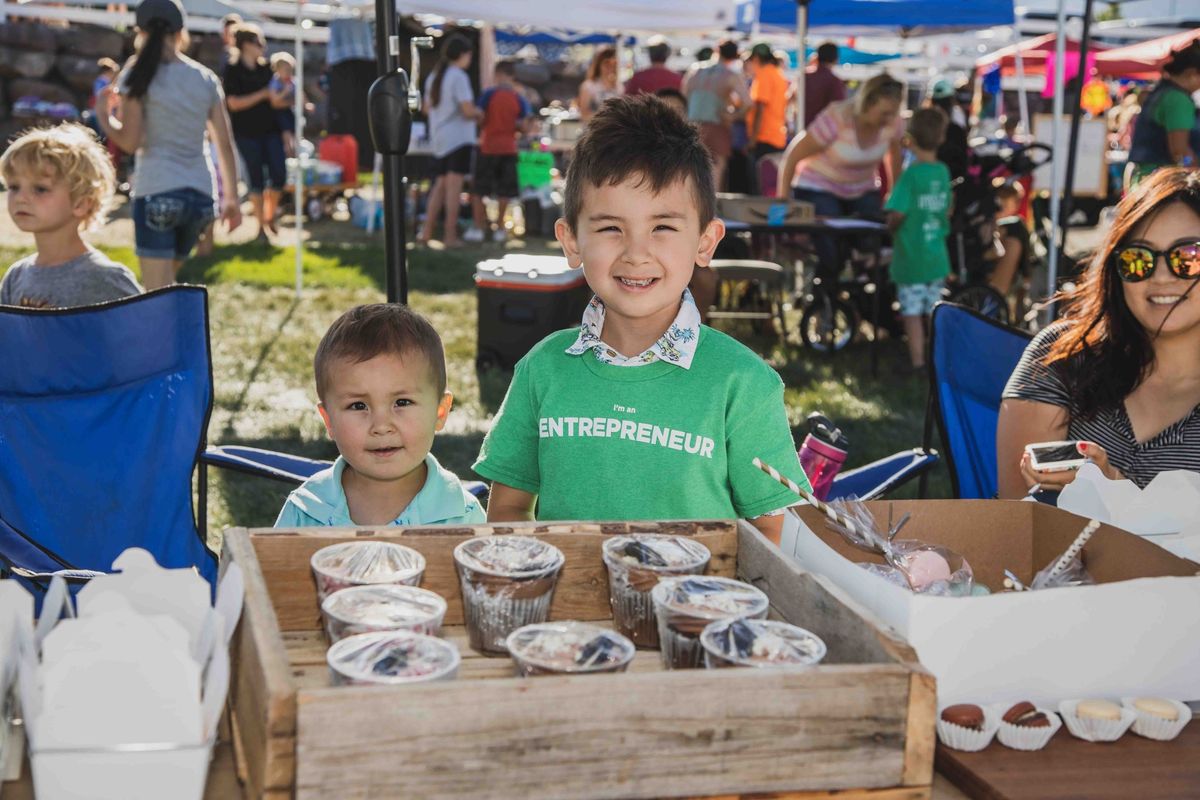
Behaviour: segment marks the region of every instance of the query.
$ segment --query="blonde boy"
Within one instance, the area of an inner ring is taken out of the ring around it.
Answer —
[[[687,288],[696,266],[708,267],[725,228],[716,215],[711,160],[695,128],[658,97],[642,95],[612,99],[593,117],[577,145],[566,180],[564,216],[555,231],[571,266],[581,267],[594,296],[579,327],[547,336],[519,363],[510,388],[475,465],[476,472],[493,481],[488,520],[532,519],[536,503],[538,519],[748,519],[777,541],[783,518],[775,513],[797,499],[754,467],[757,456],[798,482],[805,483],[784,406],[782,379],[764,360],[733,339],[700,323],[699,311]]]
[[[110,157],[91,131],[77,124],[65,124],[50,128],[29,130],[17,139],[0,158],[0,174],[6,187],[7,209],[18,229],[34,235],[37,252],[12,264],[0,282],[0,304],[37,308],[47,308],[88,305],[138,294],[143,291],[132,272],[88,245],[80,233],[101,225],[114,193],[115,179]]]
[[[454,474],[442,468],[430,451],[435,433],[443,428],[454,398],[446,388],[446,369],[441,339],[427,320],[399,303],[356,306],[334,322],[319,344],[314,360],[319,413],[340,454],[333,466],[314,475],[289,496],[276,522],[277,527],[379,525],[472,524],[486,520],[481,506]]]

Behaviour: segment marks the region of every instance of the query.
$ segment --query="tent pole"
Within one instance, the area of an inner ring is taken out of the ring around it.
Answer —
[[[1053,107],[1052,150],[1055,162],[1051,171],[1050,204],[1050,212],[1052,227],[1048,261],[1047,294],[1048,298],[1052,298],[1056,292],[1059,251],[1058,245],[1061,208],[1061,185],[1063,172],[1059,167],[1061,151],[1061,119],[1064,111],[1063,92],[1065,65],[1065,52],[1066,0],[1057,0],[1057,13]],[[1053,319],[1054,314],[1052,306],[1048,307],[1049,320]]]
[[[383,186],[386,289],[388,302],[407,304],[408,290],[406,263],[406,228],[405,213],[406,183],[404,173],[404,159],[402,155],[384,154],[383,159]],[[399,42],[396,31],[397,15],[395,0],[375,0],[377,71],[380,77],[398,70]]]
[[[1015,63],[1018,82],[1018,105],[1021,122],[1025,135],[1030,138],[1032,131],[1032,123],[1029,110],[1028,98],[1025,85],[1026,79],[1023,56],[1021,48],[1019,28],[1014,26],[1013,31],[1016,44]],[[1003,88],[1000,95],[1003,97]]]
[[[808,18],[808,7],[811,0],[797,0],[797,23],[798,45],[797,50],[798,70],[795,93],[796,111],[795,129],[797,134],[804,132],[805,126],[807,50]]]
[[[1061,213],[1065,220],[1062,226],[1058,248],[1065,254],[1070,215],[1073,209],[1074,172],[1077,160],[1078,140],[1082,114],[1081,97],[1083,84],[1087,77],[1086,70],[1092,12],[1094,0],[1085,0],[1083,23],[1078,55],[1078,71],[1076,77],[1076,89],[1071,92],[1071,125],[1068,143],[1067,162],[1064,184],[1063,201],[1066,207]],[[1107,180],[1107,173],[1102,179]]]
[[[297,300],[301,297],[303,285],[303,225],[304,203],[304,175],[300,159],[301,150],[300,145],[304,135],[304,43],[301,36],[302,28],[302,13],[304,0],[297,0],[295,8],[295,34],[294,47],[296,55],[294,102],[295,133],[293,138],[296,144],[295,158],[297,166],[293,189],[294,193],[295,245],[295,289]]]

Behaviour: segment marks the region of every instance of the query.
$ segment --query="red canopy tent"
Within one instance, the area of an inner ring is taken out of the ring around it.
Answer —
[[[1056,34],[1051,33],[1011,45],[993,52],[977,60],[976,67],[982,73],[989,72],[998,64],[1004,76],[1016,74],[1016,53],[1020,50],[1025,73],[1031,75],[1045,74],[1046,62],[1054,57],[1056,41]],[[1066,52],[1078,54],[1080,47],[1080,41],[1067,37],[1066,42]],[[1096,52],[1104,49],[1103,45],[1093,42],[1089,46],[1089,51]]]
[[[1200,28],[1193,30],[1105,51],[1097,56],[1095,64],[1098,73],[1103,76],[1132,77],[1155,80],[1159,75],[1162,66],[1167,60],[1171,51],[1184,47],[1200,37]]]

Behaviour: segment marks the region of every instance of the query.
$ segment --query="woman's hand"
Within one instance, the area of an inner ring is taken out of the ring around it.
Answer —
[[[222,203],[220,219],[227,224],[227,229],[231,232],[239,227],[242,221],[242,214],[237,199],[229,198]]]
[[[1045,491],[1060,491],[1074,480],[1077,473],[1076,469],[1054,470],[1036,470],[1031,466],[1029,452],[1022,452],[1020,464],[1021,474],[1025,481],[1028,489],[1036,485]],[[1126,478],[1122,473],[1109,463],[1107,452],[1097,443],[1084,441],[1078,443],[1077,448],[1081,455],[1085,456],[1089,462],[1096,464],[1109,480],[1122,480]]]
[[[109,114],[111,105],[116,91],[115,81],[107,84],[100,92],[97,97],[95,109],[96,116],[105,117]]]

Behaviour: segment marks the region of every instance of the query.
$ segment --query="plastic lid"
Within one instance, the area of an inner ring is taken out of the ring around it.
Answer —
[[[560,567],[565,560],[563,553],[557,548],[536,538],[511,535],[469,538],[455,547],[454,556],[456,562],[473,571],[505,577],[525,577],[540,576]]]
[[[312,556],[311,565],[314,571],[346,581],[363,584],[392,583],[413,577],[425,569],[426,561],[422,555],[411,548],[389,542],[377,541],[353,541],[334,545],[320,549]]]
[[[571,621],[527,625],[518,629],[507,637],[506,645],[513,659],[550,671],[567,673],[615,670],[632,659],[637,650],[631,641],[619,633],[597,625]]]
[[[753,666],[797,666],[818,664],[826,655],[826,645],[820,638],[805,629],[780,621],[749,619],[742,618],[711,623],[703,631],[700,638],[702,646],[709,652],[740,665]]]
[[[333,644],[327,654],[327,662],[330,668],[339,674],[356,681],[389,684],[407,683],[438,679],[456,670],[461,658],[456,647],[448,641],[426,635],[399,631],[356,634]]]
[[[322,613],[343,622],[383,628],[442,619],[447,609],[447,603],[442,597],[431,591],[415,587],[397,584],[378,584],[346,588],[328,595],[322,603]]]
[[[706,546],[688,537],[653,534],[633,534],[613,537],[604,542],[603,547],[605,558],[634,567],[640,567],[648,570],[690,568],[705,564],[710,560],[711,554]]]
[[[769,602],[767,596],[755,587],[729,578],[710,576],[688,576],[661,580],[653,590],[654,603],[688,616],[715,620],[733,617],[752,616],[766,612]]]

